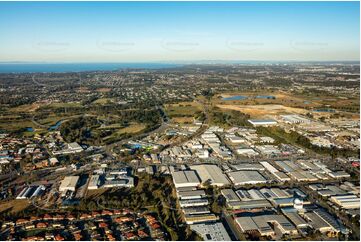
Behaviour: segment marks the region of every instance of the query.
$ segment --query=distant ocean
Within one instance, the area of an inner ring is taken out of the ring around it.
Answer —
[[[66,72],[74,72],[97,71],[114,71],[124,69],[157,69],[177,67],[183,66],[179,64],[157,63],[62,63],[46,64],[38,63],[40,64],[20,63],[0,63],[0,73],[25,73],[48,72],[55,72],[59,73]]]

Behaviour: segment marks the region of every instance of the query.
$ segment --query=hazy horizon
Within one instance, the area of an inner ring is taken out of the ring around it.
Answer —
[[[45,63],[118,63],[183,62],[227,62],[231,61],[254,62],[334,62],[360,61],[360,48],[359,44],[360,26],[359,2],[0,2],[0,33],[2,37],[0,44],[0,62]]]

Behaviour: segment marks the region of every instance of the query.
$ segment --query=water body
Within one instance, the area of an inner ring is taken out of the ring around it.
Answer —
[[[115,71],[125,69],[158,69],[179,67],[183,65],[178,64],[160,63],[66,63],[42,64],[20,63],[0,63],[0,73],[40,73],[53,72],[57,73],[74,72],[99,71]]]
[[[26,130],[28,132],[33,132],[35,130],[31,127],[27,127]]]
[[[236,96],[234,96],[222,98],[223,101],[229,101],[244,100],[250,98],[246,96],[242,96],[238,95]],[[276,99],[276,97],[275,96],[265,95],[260,95],[258,96],[253,97],[256,99]]]
[[[333,109],[329,108],[322,108],[314,110],[314,112],[327,112],[332,113],[337,112]]]
[[[261,95],[254,97],[257,99],[276,99],[276,97],[275,96],[265,95]]]
[[[244,100],[248,98],[247,96],[242,96],[238,95],[236,96],[226,97],[222,98],[222,100],[227,101],[233,101],[240,100]]]
[[[49,131],[53,131],[58,129],[62,122],[62,120],[61,120],[57,122],[48,129]]]

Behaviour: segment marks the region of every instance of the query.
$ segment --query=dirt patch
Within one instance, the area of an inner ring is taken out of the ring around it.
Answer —
[[[14,200],[3,202],[0,203],[0,212],[3,212],[8,210],[14,213],[21,211],[25,209],[29,206],[30,206],[30,202],[27,200],[26,199],[18,200],[14,199],[16,200]]]
[[[111,88],[99,88],[95,91],[105,93],[107,92],[110,92],[111,90]]]
[[[194,119],[193,117],[173,117],[172,120],[172,122],[177,123],[182,123],[180,124],[189,123],[193,123]]]
[[[217,105],[218,108],[224,109],[240,111],[244,113],[248,114],[252,117],[258,117],[268,115],[290,114],[294,113],[301,114],[306,114],[308,111],[304,109],[288,107],[283,105]]]
[[[126,133],[137,133],[143,130],[146,126],[143,124],[132,124],[129,126],[119,130],[117,133],[121,134]]]

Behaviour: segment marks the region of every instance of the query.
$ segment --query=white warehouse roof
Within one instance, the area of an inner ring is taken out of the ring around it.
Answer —
[[[195,170],[196,170],[202,182],[210,181],[211,185],[218,186],[224,186],[230,184],[229,180],[227,178],[220,168],[218,166],[214,165],[204,164],[206,165],[195,165],[190,167]]]
[[[62,181],[60,186],[59,189],[60,192],[68,190],[75,191],[75,189],[79,179],[79,176],[66,176]]]
[[[229,178],[230,178],[234,185],[252,184],[265,183],[266,183],[267,180],[257,171],[234,171],[236,172],[232,172],[228,173]]]
[[[172,172],[173,180],[176,188],[181,187],[192,187],[199,186],[200,184],[200,180],[197,174],[194,170],[186,170],[182,171],[178,171]]]

